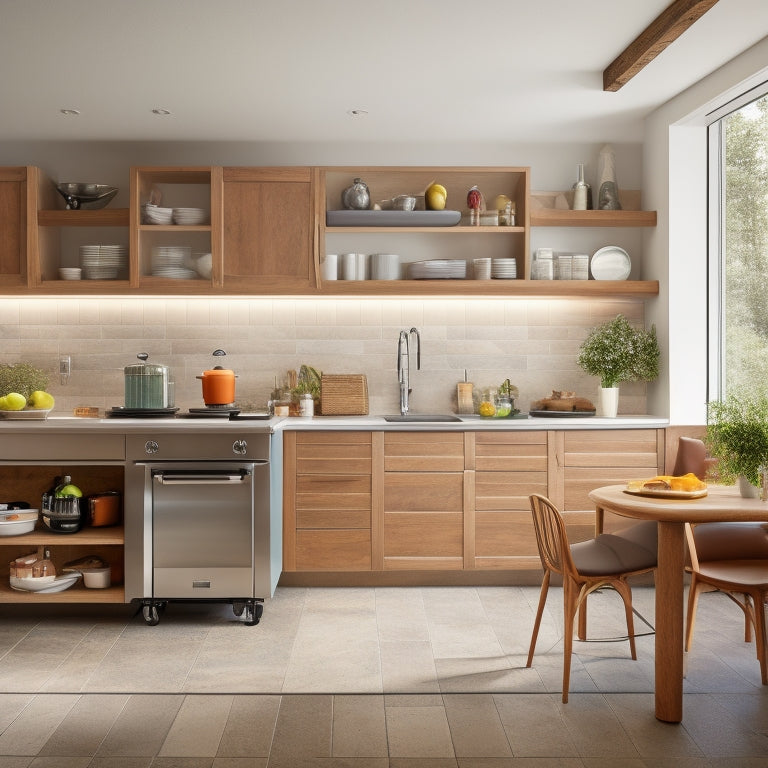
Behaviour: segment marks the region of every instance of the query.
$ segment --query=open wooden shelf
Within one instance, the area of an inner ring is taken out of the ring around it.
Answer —
[[[578,297],[609,298],[613,296],[650,297],[658,295],[659,281],[541,280],[452,280],[441,280],[343,281],[326,281],[321,287],[321,294],[326,295],[351,296],[383,296],[387,297],[437,295],[487,298],[495,296],[502,297],[561,298]]]
[[[548,209],[538,209],[531,211],[530,220],[531,226],[537,226],[592,227],[655,227],[657,222],[657,211],[609,210],[575,210]]]
[[[112,209],[107,208],[98,210],[39,210],[37,216],[38,226],[55,227],[127,227],[129,223],[129,208],[118,208]]]

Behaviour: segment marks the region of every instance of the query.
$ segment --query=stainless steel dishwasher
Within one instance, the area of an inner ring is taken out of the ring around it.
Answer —
[[[270,583],[270,471],[268,435],[253,435],[247,438],[208,440],[198,443],[195,452],[204,459],[192,460],[185,457],[190,453],[190,437],[164,436],[143,441],[143,450],[152,459],[135,461],[134,466],[143,473],[144,541],[144,592],[140,601],[145,621],[151,625],[159,623],[160,613],[168,602],[228,602],[238,617],[245,612],[247,624],[257,624],[262,614],[264,598],[272,594]],[[228,451],[234,458],[221,457]]]

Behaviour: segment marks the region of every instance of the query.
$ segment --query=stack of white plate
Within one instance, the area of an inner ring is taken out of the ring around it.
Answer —
[[[585,280],[589,279],[589,269],[590,257],[586,254],[574,254],[572,258],[572,279],[577,280]]]
[[[189,267],[192,262],[191,248],[187,246],[153,246],[151,254],[151,275],[179,279],[191,279],[197,277],[197,272]]]
[[[512,258],[494,258],[492,261],[492,278],[501,279],[515,279],[517,276],[516,260]]]
[[[460,260],[450,259],[448,260],[431,260],[418,262],[414,262],[409,265],[409,275],[411,279],[462,279],[466,278],[466,260]]]
[[[143,205],[143,223],[159,225],[167,225],[172,223],[173,208],[165,208],[147,203]]]
[[[82,275],[82,270],[78,267],[61,267],[58,271],[60,280],[80,280]]]
[[[172,211],[172,219],[174,224],[181,225],[200,225],[205,223],[207,216],[205,209],[195,208],[174,208]]]
[[[119,271],[126,267],[128,251],[127,247],[120,245],[82,245],[80,249],[80,260],[84,279],[117,279]]]

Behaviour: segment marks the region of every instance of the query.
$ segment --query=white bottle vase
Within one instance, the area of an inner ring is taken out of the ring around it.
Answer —
[[[616,418],[618,410],[619,392],[619,387],[609,387],[611,388],[600,387],[599,392],[599,415],[603,417],[612,418]]]

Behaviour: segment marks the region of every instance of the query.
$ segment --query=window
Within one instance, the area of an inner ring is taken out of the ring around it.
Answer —
[[[749,394],[768,391],[768,98],[764,84],[761,94],[750,93],[721,111],[709,127],[710,167],[710,352],[711,370],[709,399],[718,399],[730,392]]]

